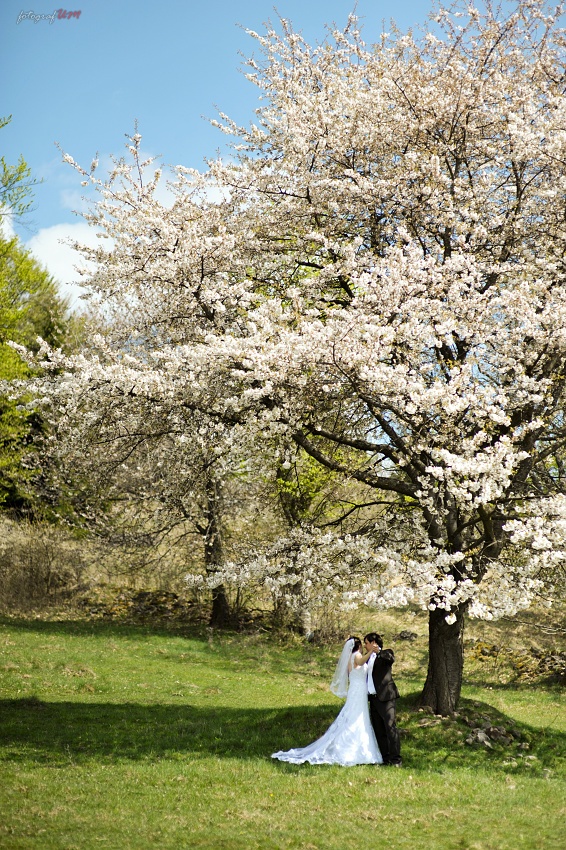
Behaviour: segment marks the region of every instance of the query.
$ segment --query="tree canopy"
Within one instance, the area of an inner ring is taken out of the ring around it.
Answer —
[[[544,595],[566,560],[566,499],[563,470],[566,337],[566,161],[565,38],[558,19],[543,0],[521,0],[509,14],[459,3],[434,13],[421,36],[393,31],[372,47],[364,44],[355,18],[317,47],[309,47],[287,22],[255,38],[261,57],[248,62],[248,77],[263,95],[255,124],[243,129],[222,115],[218,126],[235,138],[233,159],[211,161],[205,173],[178,167],[173,185],[174,201],[165,207],[154,194],[162,175],[150,161],[141,163],[137,133],[107,181],[76,167],[102,194],[87,219],[110,238],[105,247],[82,250],[98,267],[88,285],[113,316],[112,332],[73,359],[44,348],[44,365],[66,374],[37,388],[67,410],[74,424],[66,437],[78,447],[97,406],[115,405],[115,430],[135,428],[140,404],[167,418],[169,430],[181,437],[180,418],[206,415],[256,442],[268,440],[277,461],[284,461],[290,444],[367,494],[373,510],[361,533],[344,534],[338,526],[322,535],[303,524],[293,548],[304,585],[338,597],[344,604],[397,605],[412,602],[430,609],[430,662],[423,700],[442,713],[454,709],[461,686],[463,613],[486,617],[512,613]],[[255,562],[253,576],[273,582],[280,555]],[[234,581],[249,579],[251,568],[225,568]]]

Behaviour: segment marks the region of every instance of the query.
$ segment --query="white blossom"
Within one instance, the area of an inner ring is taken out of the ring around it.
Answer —
[[[29,388],[59,411],[76,451],[103,407],[119,430],[145,411],[164,411],[178,432],[171,449],[182,454],[202,423],[220,423],[222,456],[233,427],[251,444],[292,444],[351,483],[383,498],[366,538],[346,540],[309,526],[245,562],[225,564],[208,582],[255,583],[292,603],[393,606],[410,603],[444,611],[450,624],[458,607],[488,618],[528,606],[566,557],[566,507],[559,470],[564,442],[564,377],[566,366],[565,214],[566,108],[561,85],[565,62],[563,39],[552,14],[542,23],[543,0],[522,0],[506,21],[462,5],[463,37],[457,36],[449,12],[438,14],[438,28],[420,41],[401,33],[367,49],[354,29],[333,33],[334,43],[311,48],[282,21],[283,33],[252,34],[262,58],[249,61],[248,76],[263,98],[255,125],[244,129],[222,115],[218,126],[236,138],[236,158],[211,161],[205,174],[179,167],[174,174],[172,204],[166,207],[155,198],[160,175],[139,160],[139,134],[130,139],[129,161],[119,160],[106,183],[91,177],[101,197],[86,219],[105,234],[107,248],[82,248],[83,256],[97,265],[87,284],[108,318],[108,331],[73,357],[42,347],[38,358],[45,372]]]

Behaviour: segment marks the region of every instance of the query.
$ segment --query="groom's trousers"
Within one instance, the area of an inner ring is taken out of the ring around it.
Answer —
[[[369,698],[370,717],[376,736],[378,745],[385,764],[401,764],[400,741],[399,731],[396,725],[396,700],[381,701],[374,695],[370,693]]]

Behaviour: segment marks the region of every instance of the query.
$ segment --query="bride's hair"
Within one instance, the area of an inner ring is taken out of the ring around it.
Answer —
[[[350,639],[354,641],[354,644],[352,649],[352,653],[356,652],[361,646],[361,640],[359,637],[355,636],[350,636],[349,640]]]

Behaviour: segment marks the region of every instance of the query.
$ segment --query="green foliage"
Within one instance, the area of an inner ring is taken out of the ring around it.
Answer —
[[[16,217],[20,217],[30,210],[32,205],[32,191],[37,182],[31,175],[31,170],[21,155],[16,165],[9,165],[3,156],[0,159],[0,218],[8,211]],[[12,116],[0,117],[0,130],[9,124]]]
[[[17,238],[10,239],[0,235],[0,383],[29,377],[29,368],[8,343],[12,342],[37,350],[37,337],[41,337],[55,347],[61,346],[67,332],[67,305],[58,292],[56,282],[20,244]],[[15,400],[5,389],[0,398],[0,510],[9,510],[17,516],[32,513],[33,500],[28,484],[33,477],[30,447],[34,438],[42,429],[43,425],[36,412],[25,409],[26,397]],[[32,202],[32,189],[36,183],[24,158],[20,157],[16,165],[9,165],[4,157],[0,157],[0,220],[7,214],[20,218],[30,209]],[[0,118],[0,130],[7,127],[10,117]]]
[[[65,320],[67,305],[59,294],[56,282],[19,242],[17,238],[7,239],[0,236],[0,332],[2,377],[11,377],[24,369],[24,365],[16,366],[19,359],[6,345],[8,340],[33,348],[37,348],[37,337],[40,336],[55,347],[61,346],[64,338],[66,326]]]
[[[31,349],[37,349],[37,338],[41,337],[55,347],[61,346],[68,328],[67,305],[58,293],[57,285],[51,276],[20,244],[17,238],[9,239],[0,236],[0,382],[28,378],[30,369],[9,344],[10,340]],[[34,438],[41,432],[43,425],[37,413],[24,407],[25,398],[12,399],[8,391],[0,396],[0,509],[8,510],[18,515],[31,513],[33,499],[28,485],[33,476],[30,448]]]
[[[281,504],[286,517],[290,525],[297,525],[304,521],[312,521],[330,507],[327,503],[329,488],[336,476],[330,471],[299,450],[295,462],[287,467],[280,466],[277,472],[277,483]]]
[[[304,744],[318,736],[334,718],[342,703],[328,692],[328,679],[339,645],[319,647],[280,643],[265,636],[188,631],[184,634],[89,621],[1,620],[0,645],[6,650],[0,668],[2,741],[0,751],[2,763],[0,845],[11,850],[89,850],[103,846],[135,850],[197,848],[204,850],[361,850],[378,842],[403,850],[425,847],[429,850],[558,850],[562,845],[565,729],[560,690],[536,686],[465,692],[460,718],[440,720],[414,709],[410,693],[420,672],[414,664],[397,678],[404,695],[399,709],[406,766],[399,772],[364,765],[355,768],[296,766],[271,761],[270,754],[277,748]],[[516,729],[520,737],[509,748],[495,743],[492,749],[465,745],[469,721],[481,723],[484,719]],[[399,655],[419,657],[418,638]]]

